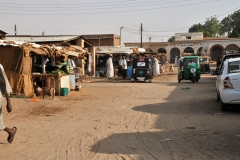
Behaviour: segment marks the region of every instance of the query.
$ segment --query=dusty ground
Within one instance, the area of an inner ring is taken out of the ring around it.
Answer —
[[[138,160],[142,159],[147,160],[205,160],[203,159],[230,160],[240,160],[240,112],[235,105],[227,112],[221,112],[219,105],[216,101],[214,81],[215,77],[208,74],[203,74],[200,82],[194,84],[189,81],[183,81],[179,84],[177,83],[176,70],[175,73],[162,75],[154,79],[152,83],[132,83],[127,80],[124,81],[119,78],[111,80],[104,78],[100,78],[92,79],[94,83],[81,83],[82,88],[78,91],[71,91],[68,96],[55,97],[56,99],[52,100],[48,97],[37,102],[33,102],[29,99],[12,98],[12,102],[14,109],[12,113],[6,113],[4,100],[4,120],[8,127],[18,126],[18,131],[12,144],[7,143],[7,135],[4,131],[0,132],[0,160],[80,160],[84,159],[101,160]]]

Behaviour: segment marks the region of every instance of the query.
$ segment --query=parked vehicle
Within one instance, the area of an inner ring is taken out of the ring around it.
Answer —
[[[216,70],[218,73],[220,65],[222,61],[223,55],[219,55],[221,56],[218,56],[216,64]]]
[[[149,80],[147,81],[152,82],[153,74],[152,64],[152,60],[151,58],[143,57],[145,58],[138,57],[137,58],[133,58],[132,63],[132,71],[131,80],[132,82],[137,81],[144,81]]]
[[[217,100],[220,101],[220,106],[222,111],[224,111],[228,110],[228,104],[240,104],[240,58],[234,58],[230,59],[227,59],[223,62],[219,71],[217,74],[216,84],[216,88]]]
[[[186,57],[182,57],[179,59],[178,68],[178,83],[182,82],[180,81],[183,80],[190,80],[194,83],[199,81],[201,75],[200,66],[200,60],[199,56],[184,56]]]
[[[220,55],[217,60],[216,69],[217,72],[220,70],[221,66],[226,59],[240,57],[240,53],[235,53],[237,54],[232,54]]]
[[[200,63],[201,69],[201,73],[207,73],[205,72],[210,73],[210,62],[208,57],[200,57]]]

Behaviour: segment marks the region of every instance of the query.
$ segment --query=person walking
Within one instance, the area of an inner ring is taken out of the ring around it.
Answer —
[[[10,100],[10,94],[12,91],[11,87],[5,73],[3,66],[0,63],[0,104],[0,130],[3,130],[7,132],[8,133],[8,137],[7,140],[10,144],[12,142],[16,133],[17,129],[16,127],[10,128],[6,127],[3,122],[2,106],[3,96],[7,97],[6,98],[7,103],[6,108],[9,114],[12,110],[12,106]]]
[[[114,75],[114,71],[112,59],[112,55],[110,55],[106,62],[107,72],[106,70],[106,75],[109,79],[113,79],[112,78]]]
[[[160,74],[159,65],[158,59],[155,57],[153,57],[153,76],[158,76]]]
[[[126,79],[127,75],[127,62],[125,56],[123,56],[122,70],[123,79]]]

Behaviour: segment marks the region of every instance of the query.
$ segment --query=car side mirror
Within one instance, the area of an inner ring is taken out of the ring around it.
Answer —
[[[218,71],[214,70],[216,71],[212,71],[211,74],[212,75],[218,75],[219,74]]]

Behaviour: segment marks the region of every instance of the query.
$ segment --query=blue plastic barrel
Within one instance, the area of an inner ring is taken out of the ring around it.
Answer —
[[[128,66],[127,71],[127,78],[130,79],[131,79],[132,71],[132,67],[130,66]]]
[[[75,75],[70,74],[70,90],[75,90],[76,82],[76,80],[74,79],[76,79],[75,76]]]

